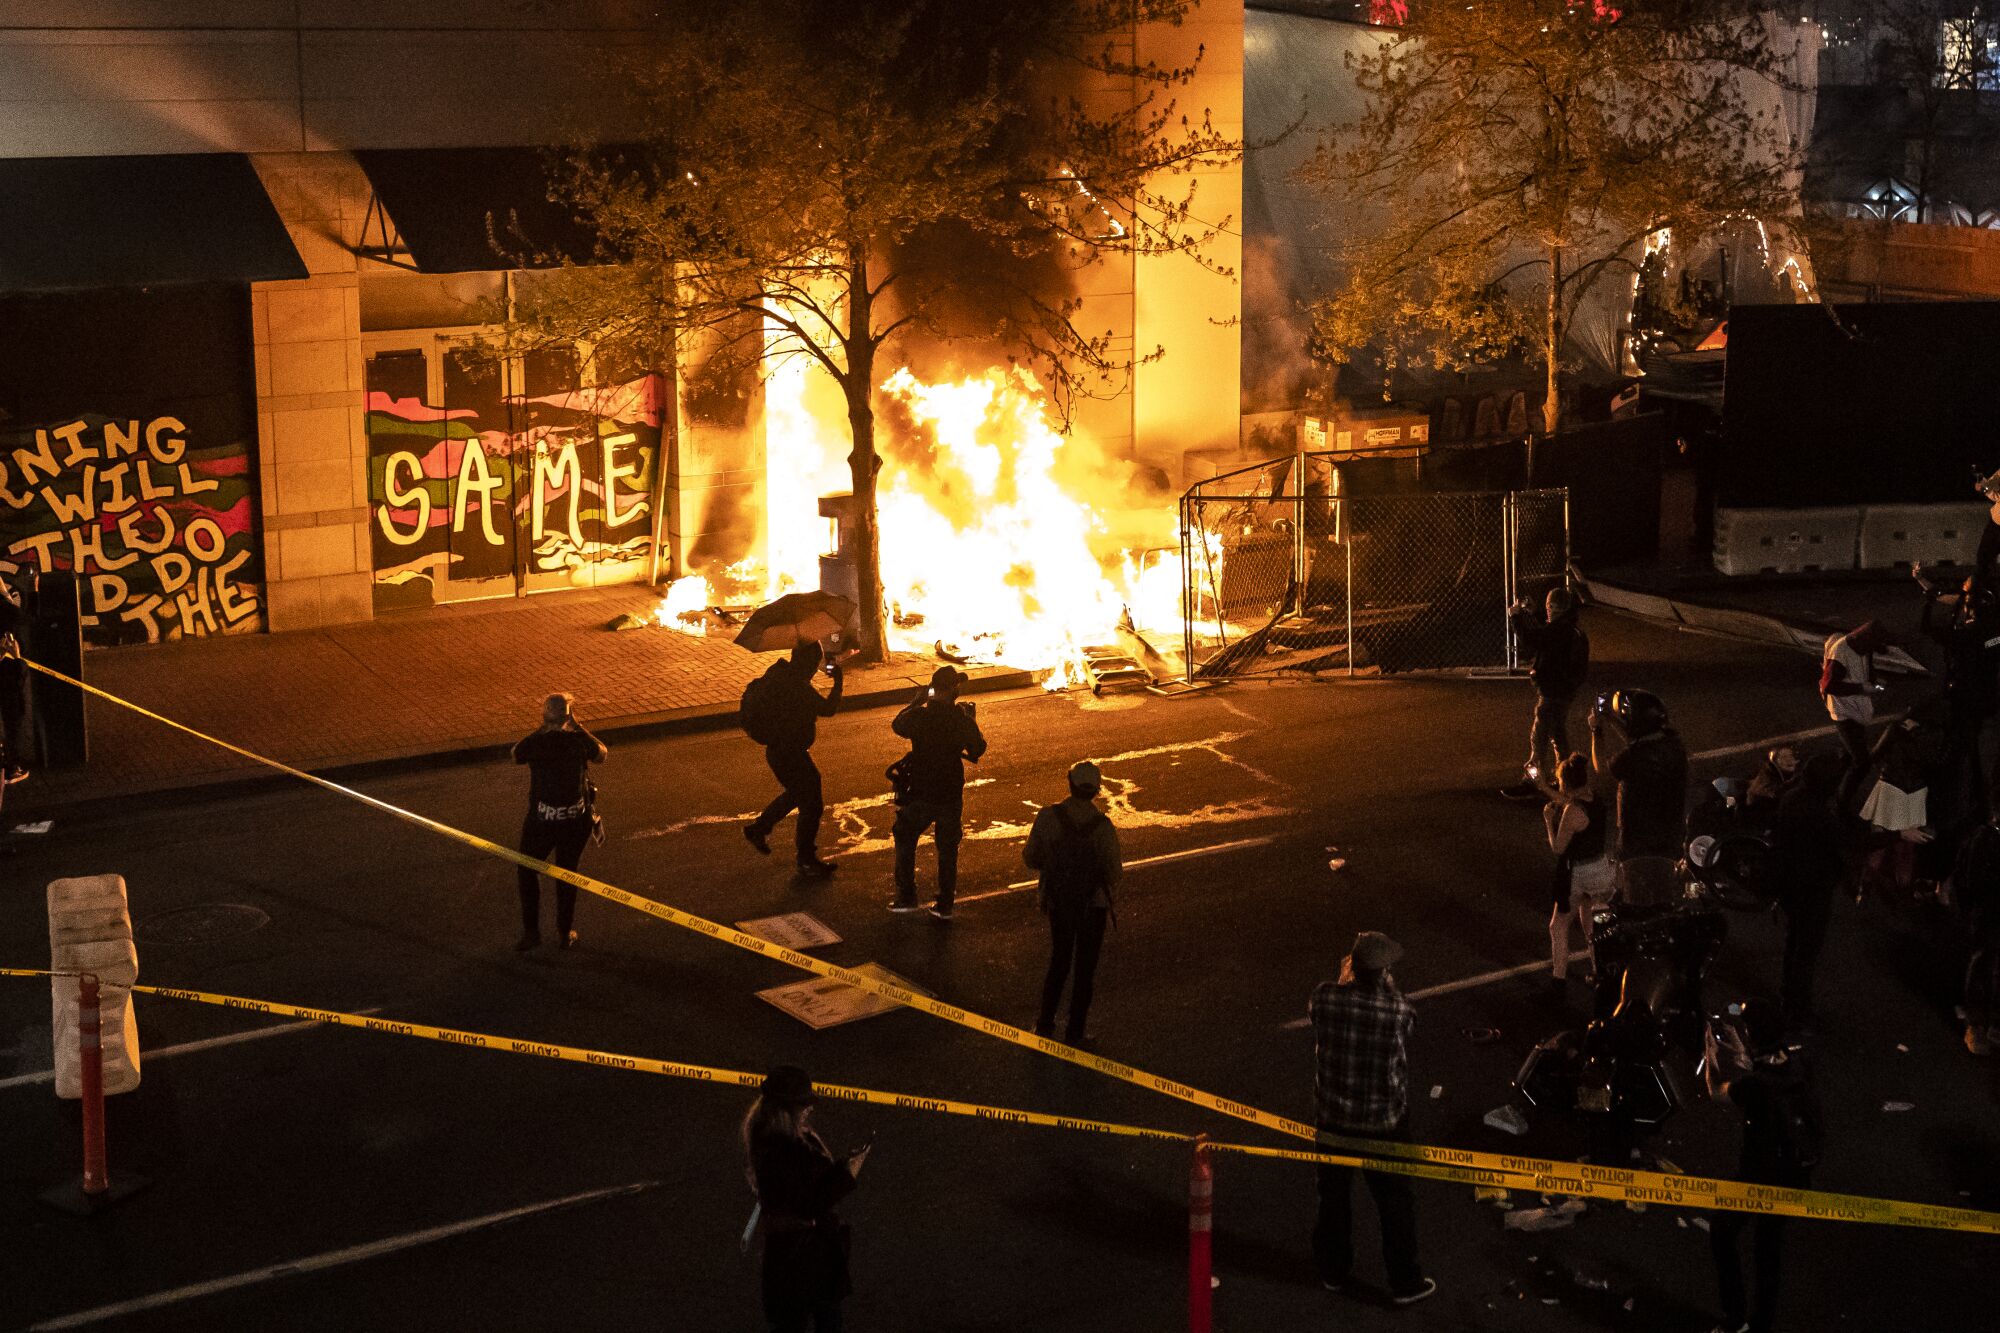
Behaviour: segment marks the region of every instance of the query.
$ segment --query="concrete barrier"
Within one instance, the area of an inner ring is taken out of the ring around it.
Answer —
[[[1717,509],[1715,514],[1714,567],[1729,575],[1855,569],[1862,511],[1854,506],[1798,509]]]
[[[107,1095],[136,1089],[141,1077],[140,1045],[129,987],[137,981],[137,957],[132,935],[126,887],[121,875],[100,875],[54,880],[47,887],[52,971],[95,973],[101,984],[103,1090]],[[78,1039],[79,981],[75,976],[51,977],[52,1018],[56,1095],[74,1100],[82,1094]]]
[[[1987,504],[1974,502],[1920,505],[1870,505],[1863,509],[1858,540],[1858,563],[1860,568],[1885,569],[1910,566],[1915,563],[1945,563],[1969,566],[1974,563],[1979,542],[1989,520]]]

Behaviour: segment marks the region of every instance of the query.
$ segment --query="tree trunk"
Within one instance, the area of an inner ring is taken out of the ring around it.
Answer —
[[[1559,383],[1562,335],[1561,308],[1562,246],[1552,244],[1549,248],[1549,280],[1544,337],[1546,377],[1542,420],[1544,435],[1553,436],[1560,427]],[[1535,443],[1531,432],[1526,455],[1526,481],[1531,487],[1534,481]]]
[[[881,571],[876,486],[881,461],[876,451],[872,402],[873,368],[876,346],[871,332],[872,310],[866,259],[856,259],[850,266],[848,305],[847,374],[844,384],[851,433],[850,472],[855,527],[854,540],[859,604],[860,664],[876,664],[886,659],[886,620]]]

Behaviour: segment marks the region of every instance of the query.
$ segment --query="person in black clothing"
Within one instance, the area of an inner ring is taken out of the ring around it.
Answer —
[[[866,1144],[837,1160],[809,1123],[817,1098],[805,1070],[786,1064],[773,1069],[762,1082],[759,1098],[744,1118],[741,1135],[750,1182],[758,1202],[763,1248],[761,1283],[763,1309],[771,1333],[838,1333],[842,1325],[841,1301],[851,1292],[849,1228],[833,1209],[853,1188],[870,1149]]]
[[[1606,853],[1608,811],[1591,786],[1592,774],[1587,760],[1580,754],[1566,757],[1556,769],[1556,784],[1542,787],[1549,799],[1544,808],[1545,833],[1556,860],[1552,881],[1552,910],[1549,922],[1553,984],[1561,990],[1567,978],[1572,925],[1580,930],[1586,947],[1590,945],[1594,912],[1609,898],[1612,887],[1611,869]]]
[[[1087,1040],[1086,1021],[1094,990],[1094,975],[1111,909],[1111,891],[1123,873],[1116,828],[1094,802],[1102,782],[1097,765],[1084,760],[1070,768],[1068,800],[1042,808],[1036,817],[1023,852],[1024,864],[1040,874],[1039,897],[1041,909],[1049,918],[1052,935],[1051,960],[1044,980],[1037,1034],[1053,1036],[1056,1012],[1073,966],[1075,974],[1064,1040],[1072,1044]]]
[[[838,661],[826,665],[833,684],[825,697],[813,686],[813,674],[820,668],[824,655],[819,643],[804,643],[767,670],[764,678],[772,684],[769,706],[775,739],[766,744],[766,760],[783,789],[758,817],[743,829],[745,837],[759,853],[769,855],[769,837],[779,820],[796,810],[795,845],[799,871],[818,878],[832,874],[836,866],[818,855],[817,838],[824,811],[822,777],[810,754],[819,717],[833,717],[843,694],[844,678]]]
[[[972,705],[957,698],[965,676],[946,664],[936,669],[929,686],[893,720],[892,730],[912,744],[905,762],[909,794],[900,806],[893,826],[895,898],[890,909],[901,914],[918,911],[915,862],[918,841],[926,829],[932,829],[938,857],[937,895],[931,913],[943,921],[953,917],[958,852],[963,836],[962,817],[965,761],[977,762],[987,748]]]
[[[1831,921],[1835,898],[1849,871],[1843,851],[1848,838],[1847,825],[1835,803],[1845,766],[1841,756],[1823,752],[1807,760],[1796,784],[1779,799],[1770,832],[1778,901],[1786,919],[1781,990],[1787,1019],[1796,1026],[1810,1025],[1814,1017],[1814,977]]]
[[[1768,1001],[1752,1000],[1743,1006],[1741,1030],[1730,1024],[1711,1024],[1705,1036],[1705,1076],[1711,1097],[1728,1099],[1742,1113],[1744,1122],[1739,1178],[1746,1183],[1809,1189],[1811,1172],[1819,1158],[1819,1110],[1802,1055],[1784,1049],[1780,1016]],[[1775,1326],[1785,1219],[1775,1214],[1752,1215],[1732,1210],[1713,1213],[1709,1223],[1724,1319],[1716,1333],[1769,1333]],[[1745,1286],[1740,1239],[1746,1229],[1752,1233],[1752,1284]]]
[[[594,826],[593,793],[587,774],[588,765],[605,760],[608,749],[573,716],[571,695],[557,693],[545,700],[542,726],[512,747],[514,762],[530,766],[529,806],[523,825],[519,849],[523,854],[574,871]],[[524,952],[539,946],[539,875],[525,866],[518,873],[524,932],[515,949]],[[574,885],[559,880],[556,885],[556,930],[560,948],[571,949],[579,938],[572,926],[577,891]]]
[[[1588,671],[1590,649],[1587,636],[1578,622],[1577,600],[1566,586],[1551,588],[1545,599],[1545,615],[1538,615],[1527,601],[1518,602],[1510,609],[1510,618],[1520,647],[1531,654],[1530,677],[1537,695],[1531,720],[1528,757],[1525,766],[1526,787],[1533,789],[1537,779],[1554,773],[1555,766],[1568,754],[1568,717],[1576,695],[1582,687]]]
[[[1688,758],[1684,745],[1669,724],[1665,705],[1653,694],[1637,690],[1618,690],[1590,714],[1593,766],[1599,773],[1609,773],[1616,785],[1613,858],[1619,866],[1621,891],[1632,893],[1635,863],[1645,858],[1657,866],[1663,857],[1670,865],[1682,854],[1685,831]],[[1626,744],[1606,763],[1603,720],[1607,714],[1624,734]]]
[[[1985,728],[2000,706],[2000,604],[1995,601],[1990,587],[1969,576],[1963,581],[1955,607],[1942,623],[1937,613],[1942,590],[1919,565],[1916,575],[1925,595],[1920,624],[1923,632],[1941,644],[1944,651],[1945,686],[1950,744],[1944,767],[1953,790],[1961,790],[1968,809],[1979,813],[1987,807],[1989,788],[1982,752]]]
[[[1950,877],[1952,904],[1963,931],[1968,958],[1964,979],[1960,1009],[1964,1025],[1963,1043],[1970,1055],[1990,1056],[1994,1041],[2000,1040],[2000,811],[1996,811],[1964,837]]]
[[[29,771],[23,760],[27,750],[25,722],[28,668],[23,664],[22,639],[25,635],[28,617],[16,600],[15,589],[0,579],[0,783],[11,784],[29,777]]]

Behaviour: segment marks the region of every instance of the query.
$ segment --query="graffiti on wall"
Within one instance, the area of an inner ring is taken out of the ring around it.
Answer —
[[[371,359],[368,398],[370,516],[378,609],[562,587],[587,587],[645,579],[650,572],[654,483],[659,453],[659,378],[648,375],[605,388],[560,386],[529,364],[525,392],[501,397],[496,386],[447,360],[442,406],[425,401],[422,360],[389,354]]]
[[[100,644],[258,629],[260,625],[260,574],[249,460],[242,441],[206,445],[178,417],[118,418],[89,413],[60,423],[0,431],[0,542],[12,563],[44,572],[66,569],[78,575],[86,638]]]

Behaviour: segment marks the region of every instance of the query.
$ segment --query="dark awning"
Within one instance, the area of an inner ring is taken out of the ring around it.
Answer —
[[[0,291],[45,291],[224,281],[299,279],[308,273],[248,159],[241,154],[169,155],[0,159]]]
[[[595,250],[595,232],[566,206],[550,201],[553,155],[550,149],[531,147],[359,150],[355,154],[408,255],[382,254],[390,263],[402,259],[421,273],[446,273],[536,266],[534,255],[587,262]],[[363,246],[375,237],[372,225]]]

